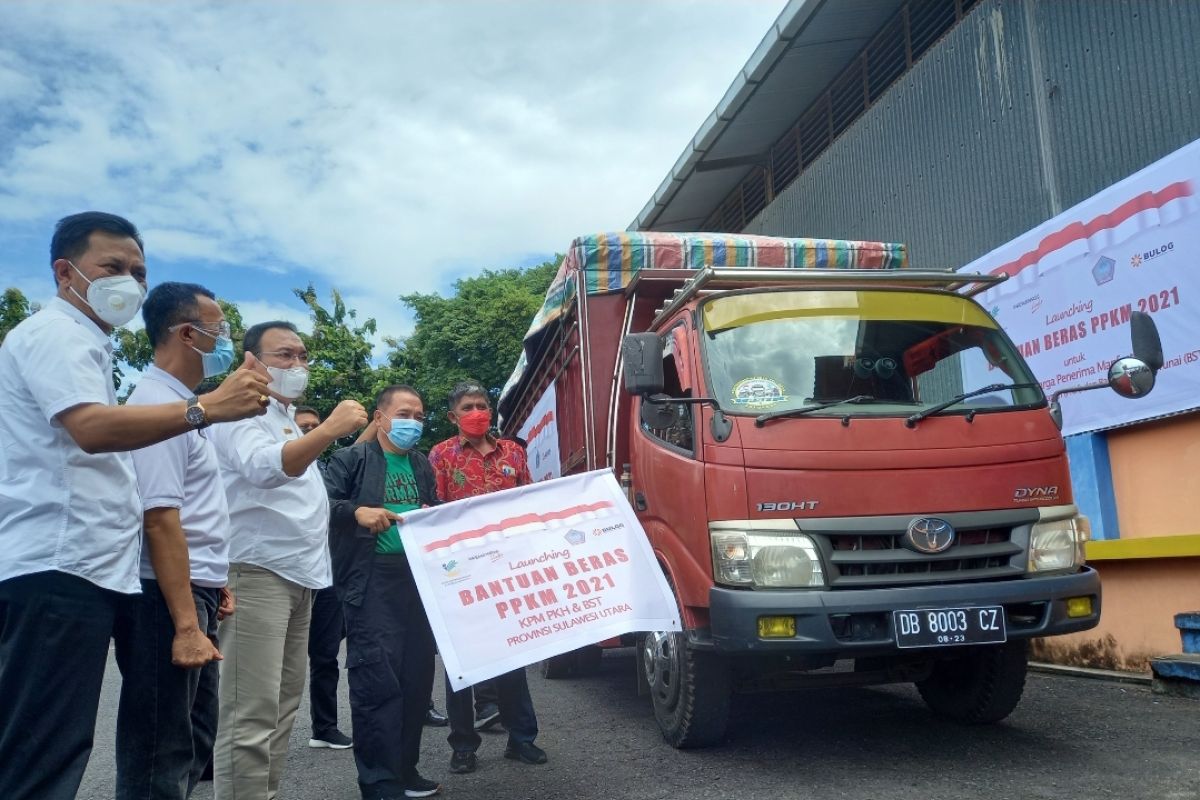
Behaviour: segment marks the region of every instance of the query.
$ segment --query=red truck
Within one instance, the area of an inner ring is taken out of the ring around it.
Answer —
[[[579,238],[573,243],[524,344],[524,353],[499,402],[504,433],[534,433],[529,448],[535,479],[609,467],[620,477],[679,603],[683,632],[647,632],[637,637],[639,675],[665,739],[675,747],[705,746],[724,738],[733,696],[741,692],[820,686],[912,682],[933,711],[966,722],[997,722],[1016,708],[1026,679],[1028,639],[1091,629],[1101,614],[1100,578],[1083,561],[1089,526],[1074,504],[1056,396],[1049,401],[1013,343],[973,296],[1004,278],[907,269],[903,246],[883,243],[739,236],[624,232]],[[1115,361],[1107,384],[1129,398],[1149,392],[1162,358],[1152,320],[1140,315],[1131,322],[1136,355]],[[554,676],[595,657],[594,648],[543,665]]]

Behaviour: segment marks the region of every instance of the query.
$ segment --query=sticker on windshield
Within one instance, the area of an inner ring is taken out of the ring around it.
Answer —
[[[775,381],[764,377],[753,377],[744,379],[736,383],[732,390],[732,400],[734,404],[750,408],[766,407],[784,402],[789,399],[785,393],[782,385]]]

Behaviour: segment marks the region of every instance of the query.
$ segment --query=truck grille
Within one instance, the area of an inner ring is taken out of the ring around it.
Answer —
[[[1024,544],[1014,539],[1014,528],[1008,527],[957,530],[957,541],[947,551],[936,554],[917,553],[902,546],[903,531],[869,532],[811,532],[829,565],[829,581],[831,588],[858,588],[926,584],[1017,577],[1025,573]]]

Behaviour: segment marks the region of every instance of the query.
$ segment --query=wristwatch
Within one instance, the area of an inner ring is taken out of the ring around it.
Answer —
[[[185,418],[188,424],[197,429],[206,427],[210,424],[207,418],[205,409],[200,403],[198,397],[193,395],[187,402],[187,407],[185,413]]]

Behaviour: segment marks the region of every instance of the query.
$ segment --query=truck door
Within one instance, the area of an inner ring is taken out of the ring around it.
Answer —
[[[699,414],[697,406],[684,403],[671,403],[671,424],[656,428],[649,427],[635,415],[637,430],[630,445],[635,507],[653,546],[667,559],[677,583],[677,590],[686,605],[705,605],[707,586],[696,586],[694,580],[680,580],[685,576],[695,576],[697,567],[707,576],[712,568],[696,562],[694,554],[709,552],[702,465],[698,457],[701,447],[698,429]],[[680,322],[665,333],[664,393],[672,397],[694,397],[697,384],[689,354],[686,323]]]

